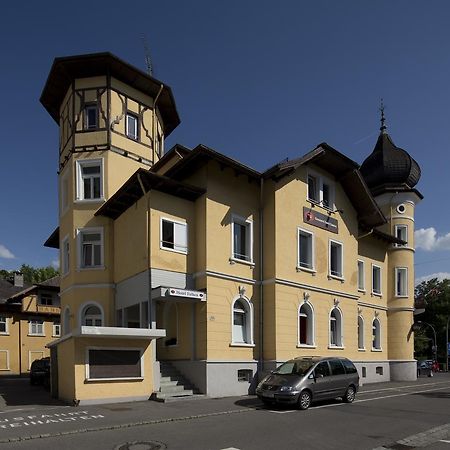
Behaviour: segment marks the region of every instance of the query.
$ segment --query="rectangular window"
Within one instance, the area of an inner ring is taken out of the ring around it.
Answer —
[[[0,334],[8,334],[8,324],[7,317],[5,316],[0,316]]]
[[[329,263],[330,271],[330,275],[334,277],[343,278],[343,248],[342,244],[335,241],[330,240]]]
[[[236,217],[232,217],[232,259],[244,261],[249,262],[253,262],[252,246],[253,240],[252,231],[253,229],[251,220],[246,220],[242,218]]]
[[[381,295],[381,270],[380,266],[372,265],[372,293],[377,295]]]
[[[408,295],[407,290],[407,281],[408,276],[407,272],[407,268],[396,268],[395,271],[396,293],[394,294],[398,297],[405,297]]]
[[[99,379],[140,378],[143,376],[142,371],[141,358],[142,354],[140,350],[91,349],[89,348],[86,374],[88,379]]]
[[[54,322],[53,325],[53,337],[59,337],[61,334],[61,326],[59,322]]]
[[[320,204],[327,209],[334,209],[334,184],[324,177],[314,174],[309,173],[307,179],[307,197],[309,201]]]
[[[188,224],[167,219],[161,219],[161,248],[165,249],[169,249],[178,252],[183,253],[187,253],[188,248],[187,245],[187,225]]]
[[[41,293],[40,296],[40,304],[43,305],[48,306],[52,306],[53,304],[53,298],[52,294],[48,293]]]
[[[79,160],[77,163],[77,200],[98,200],[103,198],[103,160]]]
[[[253,377],[253,370],[249,369],[238,369],[238,381],[241,382],[245,382],[249,383],[252,381]]]
[[[377,366],[375,372],[376,370],[376,374],[381,375],[383,375],[383,367],[381,366]]]
[[[80,231],[79,232],[79,236],[80,268],[89,268],[102,267],[103,263],[103,229],[85,229]]]
[[[45,336],[44,335],[44,324],[42,320],[30,320],[29,323],[29,335]]]
[[[69,273],[70,267],[70,249],[68,236],[66,236],[63,241],[62,244],[62,264],[61,266],[63,275],[67,275]]]
[[[406,244],[395,244],[395,246],[400,247],[402,247],[407,245],[408,227],[407,225],[395,225],[395,235],[397,238],[402,240],[406,242]]]
[[[126,134],[129,138],[134,140],[138,140],[139,135],[138,128],[139,120],[137,116],[131,113],[127,113],[126,118]]]
[[[365,291],[365,284],[364,267],[364,263],[362,260],[358,260],[357,262],[358,276],[358,290],[363,291]]]
[[[314,270],[314,258],[313,254],[314,250],[313,243],[313,234],[305,230],[298,228],[298,267],[300,268]]]
[[[93,130],[98,128],[98,108],[96,104],[89,104],[85,106],[84,111],[84,126],[85,130]]]

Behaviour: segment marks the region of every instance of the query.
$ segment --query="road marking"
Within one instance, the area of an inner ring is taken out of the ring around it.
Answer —
[[[449,443],[450,445],[450,440],[439,440],[439,442]]]
[[[221,449],[224,450],[240,450],[240,449],[233,447],[228,447],[230,448]]]
[[[430,386],[442,384],[449,383],[449,380],[444,382],[427,383],[416,385],[402,386],[391,388],[378,389],[367,391],[359,391],[359,395],[370,393],[386,391],[393,390],[405,389],[417,387],[426,386]]]

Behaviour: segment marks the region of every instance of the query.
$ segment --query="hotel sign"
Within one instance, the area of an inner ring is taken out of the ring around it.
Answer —
[[[338,233],[338,221],[327,214],[323,214],[319,212],[307,207],[303,207],[303,218],[304,222],[312,225],[329,231],[333,233]]]
[[[191,298],[203,300],[205,299],[205,293],[203,292],[198,291],[188,290],[173,288],[169,288],[168,292],[170,296],[174,296],[187,298]]]

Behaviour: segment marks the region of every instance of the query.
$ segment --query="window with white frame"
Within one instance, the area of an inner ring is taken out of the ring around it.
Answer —
[[[299,311],[298,324],[299,330],[298,334],[299,340],[299,345],[312,346],[314,345],[314,315],[312,307],[309,303],[305,302],[300,306]]]
[[[103,159],[92,160],[79,160],[76,162],[77,172],[77,200],[99,200],[103,198]]]
[[[380,350],[381,348],[381,337],[380,322],[377,318],[373,320],[372,328],[373,330],[373,343],[372,348],[375,350]]]
[[[2,315],[0,317],[0,334],[8,334],[8,320],[6,316]]]
[[[299,228],[298,231],[298,268],[314,270],[314,238],[313,233]]]
[[[252,221],[241,218],[242,217],[232,216],[232,259],[240,261],[253,262],[253,226]]]
[[[62,273],[63,275],[67,275],[69,273],[70,269],[70,246],[68,236],[67,236],[63,239],[62,244],[62,262],[61,267]]]
[[[377,295],[381,295],[381,267],[380,267],[376,265],[372,265],[372,293]]]
[[[398,297],[406,297],[408,294],[407,283],[408,285],[408,269],[404,267],[397,267],[395,270],[395,280],[396,290],[395,295]]]
[[[187,253],[188,249],[187,242],[187,224],[182,222],[175,221],[170,219],[161,218],[161,248],[183,253]]]
[[[399,247],[403,247],[407,245],[408,237],[408,226],[403,224],[397,224],[399,225],[395,225],[395,236],[399,239],[406,242],[406,244],[395,244],[395,246]]]
[[[59,337],[61,334],[61,326],[59,320],[57,323],[56,320],[53,324],[53,331],[52,336],[55,337]]]
[[[44,324],[42,320],[29,320],[29,335],[44,336]]]
[[[103,315],[101,310],[98,306],[94,305],[88,305],[83,308],[82,315],[82,325],[89,326],[103,326]]]
[[[129,138],[134,140],[138,140],[139,136],[139,128],[138,130],[139,121],[138,117],[134,114],[128,112],[126,115],[126,134]]]
[[[232,310],[233,316],[232,341],[235,344],[253,344],[252,339],[253,339],[252,326],[251,307],[248,301],[244,298],[240,298],[234,301]]]
[[[79,231],[78,235],[80,256],[80,268],[98,268],[103,266],[103,229],[84,229]]]
[[[343,278],[343,245],[337,241],[329,240],[329,275],[334,277]]]
[[[322,176],[313,173],[309,173],[307,177],[307,196],[308,200],[314,203],[319,203],[325,208],[334,210],[334,193],[335,191],[334,184],[326,178]]]
[[[330,319],[329,317],[330,325],[330,347],[342,347],[343,343],[342,336],[342,315],[341,311],[337,308],[333,308],[330,314]]]
[[[357,261],[358,279],[358,290],[361,291],[365,291],[365,282],[364,265],[364,261],[360,260]]]
[[[97,104],[93,103],[89,104],[87,104],[84,109],[84,129],[87,130],[94,130],[98,128],[98,109]]]
[[[362,317],[362,316],[359,315],[358,318],[357,326],[358,336],[358,348],[359,350],[363,350],[365,349],[364,340],[364,321]]]

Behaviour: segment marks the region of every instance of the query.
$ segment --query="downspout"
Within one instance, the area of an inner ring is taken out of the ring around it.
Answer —
[[[155,160],[155,144],[156,126],[155,122],[156,112],[156,106],[159,98],[164,86],[161,84],[158,92],[156,96],[153,104],[152,125],[153,130],[152,134],[153,142],[153,151],[152,164],[154,164]],[[162,150],[160,147],[160,152],[161,154]]]
[[[262,378],[263,368],[264,364],[263,343],[263,254],[264,256],[263,247],[263,233],[264,229],[263,222],[264,218],[263,209],[263,202],[264,180],[261,176],[260,183],[260,193],[259,216],[259,281],[260,285],[259,292],[259,368],[258,370],[259,374],[259,378]]]

